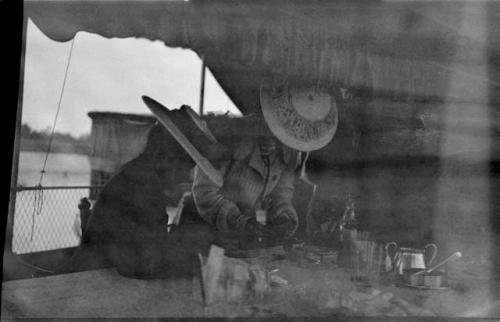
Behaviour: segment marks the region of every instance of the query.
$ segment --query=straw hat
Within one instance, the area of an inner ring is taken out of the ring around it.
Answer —
[[[287,80],[266,79],[261,83],[260,94],[260,101],[263,114],[265,120],[273,134],[284,144],[293,149],[304,152],[317,150],[327,145],[332,139],[336,131],[338,122],[338,114],[336,102],[332,93],[328,90],[321,87],[302,85],[291,85]]]

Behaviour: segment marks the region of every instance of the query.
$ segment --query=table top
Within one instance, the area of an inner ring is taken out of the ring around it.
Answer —
[[[274,288],[264,302],[237,305],[226,303],[204,307],[201,295],[200,282],[197,277],[180,279],[152,280],[129,279],[121,276],[113,269],[96,270],[38,278],[2,282],[2,318],[17,318],[21,317],[38,318],[145,318],[172,317],[249,317],[272,316],[325,316],[320,307],[324,307],[333,293],[348,294],[355,289],[349,277],[349,272],[336,266],[317,265],[309,264],[304,265],[286,260],[272,263],[289,283],[287,287]],[[434,291],[419,290],[401,287],[377,285],[377,289],[383,292],[389,292],[402,299],[419,304],[440,316],[498,316],[499,312],[491,310],[490,306],[496,303],[491,297],[491,281],[485,281],[479,285],[478,281],[472,281],[466,290],[457,291],[452,288],[446,290]]]
[[[114,269],[103,269],[39,278],[3,282],[2,287],[2,317],[72,318],[81,317],[115,317],[202,316],[207,315],[202,305],[199,283],[198,279],[147,280],[131,279],[120,276]]]

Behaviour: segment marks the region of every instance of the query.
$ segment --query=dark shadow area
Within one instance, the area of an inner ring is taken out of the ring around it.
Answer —
[[[500,78],[500,52],[490,47],[486,47],[486,53],[487,73],[489,81],[488,95],[490,128],[490,156],[489,169],[490,201],[490,212],[489,221],[492,238],[491,244],[493,245],[490,256],[491,258],[491,274],[495,279],[496,283],[492,283],[491,290],[492,296],[496,299],[500,299],[500,289],[499,285],[500,271],[500,200],[500,156],[497,154],[500,148],[497,143],[500,137],[500,129],[497,124],[500,113],[499,106],[495,99],[498,95],[498,88],[497,83]],[[487,43],[498,41],[495,37],[492,28],[493,24],[498,18],[498,14],[489,3],[487,6]]]

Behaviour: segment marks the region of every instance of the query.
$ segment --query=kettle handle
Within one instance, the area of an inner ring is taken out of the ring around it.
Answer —
[[[425,245],[424,250],[428,251],[427,250],[428,248],[432,248],[433,250],[432,254],[430,258],[426,264],[427,265],[431,265],[434,259],[436,258],[438,249],[437,245],[433,243],[432,243]]]
[[[394,261],[396,257],[397,253],[397,251],[399,248],[396,242],[393,241],[388,243],[385,246],[385,251],[387,255],[388,256]],[[396,249],[393,256],[390,255],[389,250],[391,246],[394,246]]]

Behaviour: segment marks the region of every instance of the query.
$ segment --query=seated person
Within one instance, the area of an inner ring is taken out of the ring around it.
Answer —
[[[338,115],[334,90],[289,79],[285,80],[267,78],[261,83],[260,94],[260,107],[252,133],[258,133],[258,136],[247,135],[234,150],[231,160],[222,165],[223,185],[219,186],[210,180],[200,169],[196,168],[192,191],[195,204],[201,217],[214,228],[219,243],[233,245],[237,243],[239,248],[253,248],[254,240],[276,239],[281,240],[291,237],[298,228],[298,215],[292,204],[296,171],[299,161],[299,151],[308,152],[320,149],[328,144],[334,136],[338,121]],[[266,224],[262,224],[259,218],[264,211],[266,215]],[[240,132],[245,132],[243,127]]]
[[[180,145],[160,124],[155,124],[150,132],[145,149],[138,157],[125,164],[115,176],[105,185],[92,209],[87,223],[82,228],[83,233],[81,246],[70,260],[57,271],[60,273],[114,266],[121,275],[137,278],[161,278],[179,274],[192,274],[198,263],[198,252],[207,253],[213,238],[212,232],[202,225],[191,224],[188,230],[180,229],[170,232],[168,228],[169,218],[166,212],[167,206],[176,207],[184,192],[179,185],[190,181],[190,173],[195,164]],[[200,146],[200,151],[212,159],[211,155],[219,155],[218,147],[213,148],[188,118],[182,109],[170,112],[171,119],[188,133],[190,140]]]
[[[195,204],[200,216],[211,226],[215,229],[218,242],[227,249],[233,247],[243,249],[265,246],[257,242],[261,240],[279,240],[293,236],[298,226],[297,214],[292,204],[292,199],[294,191],[295,173],[297,166],[298,153],[280,144],[264,125],[262,130],[255,130],[260,136],[242,138],[237,146],[230,160],[222,164],[221,169],[224,178],[224,182],[222,187],[215,184],[197,167],[195,171],[192,191]],[[263,210],[266,214],[266,220],[265,225],[256,219]]]

